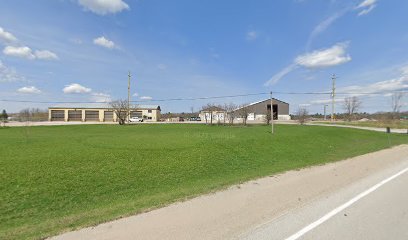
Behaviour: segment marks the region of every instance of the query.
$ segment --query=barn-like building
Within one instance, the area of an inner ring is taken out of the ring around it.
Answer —
[[[247,120],[262,120],[266,118],[267,113],[271,111],[271,99],[266,99],[260,101],[249,104],[245,106],[243,106],[247,108],[248,116]],[[291,118],[289,114],[289,103],[273,98],[272,100],[273,118],[275,120],[290,120]],[[240,111],[243,107],[240,108],[235,111]]]

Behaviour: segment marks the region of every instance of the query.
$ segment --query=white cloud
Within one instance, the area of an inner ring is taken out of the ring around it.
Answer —
[[[58,56],[54,53],[48,50],[37,50],[33,53],[32,49],[26,46],[18,47],[10,46],[6,46],[3,51],[4,54],[7,55],[11,56],[24,58],[32,60],[34,59],[47,60],[57,60]]]
[[[340,11],[333,14],[332,15],[321,22],[314,28],[309,37],[306,47],[306,49],[309,49],[313,41],[316,37],[318,35],[323,32],[333,24],[337,19],[341,17],[346,13],[348,9],[344,9],[343,11]]]
[[[21,47],[18,47],[8,46],[4,48],[3,53],[6,55],[17,57],[20,57],[28,59],[35,59],[35,56],[30,48],[25,46]]]
[[[140,95],[138,93],[134,93],[132,96],[138,97]]]
[[[78,0],[78,3],[82,6],[87,10],[89,10],[97,14],[101,15],[112,14],[123,11],[123,10],[127,10],[129,9],[129,5],[122,0]]]
[[[359,16],[365,15],[372,11],[376,6],[377,5],[374,5],[370,6],[370,7],[359,12],[358,15]]]
[[[283,69],[272,77],[271,79],[267,81],[264,85],[267,86],[275,84],[281,79],[288,74],[297,68],[299,67],[295,64],[292,64],[287,67]]]
[[[257,31],[251,30],[253,31],[248,31],[246,35],[246,39],[249,40],[253,40],[257,39],[259,34],[258,33]]]
[[[67,94],[71,94],[76,93],[78,94],[89,93],[93,90],[89,88],[88,88],[76,83],[72,83],[74,84],[67,85],[63,88],[63,92]]]
[[[0,27],[0,39],[4,40],[6,42],[16,42],[17,40],[17,39],[14,35],[9,32],[5,31],[4,29]]]
[[[112,100],[110,95],[109,94],[101,93],[92,93],[91,98],[92,101],[99,102],[111,102]]]
[[[369,97],[386,96],[390,96],[392,92],[401,91],[408,91],[408,65],[400,69],[400,76],[392,79],[386,80],[364,85],[354,85],[345,87],[341,87],[337,89],[338,96],[347,97],[355,96],[359,97],[364,96]],[[324,104],[331,103],[332,99],[319,99],[310,101],[311,104]],[[334,102],[341,102],[345,99],[341,98],[336,98]]]
[[[46,50],[37,50],[35,51],[35,55],[38,59],[49,60],[57,60],[59,59],[57,55],[54,53],[50,51]]]
[[[299,56],[295,58],[294,63],[286,67],[276,74],[263,85],[268,86],[275,84],[285,76],[296,69],[300,66],[311,69],[333,67],[351,61],[351,57],[345,53],[349,43],[339,43],[327,49],[318,50],[308,53]]]
[[[140,99],[143,100],[152,100],[152,97],[148,96],[141,96]]]
[[[364,85],[357,85],[340,88],[337,90],[340,92],[353,93],[349,95],[358,96],[367,95],[373,93],[377,93],[390,92],[395,91],[408,90],[408,76],[401,76],[401,77],[383,81],[377,82],[372,84]]]
[[[346,52],[348,45],[347,43],[339,43],[327,49],[318,50],[298,56],[295,60],[295,63],[301,66],[308,68],[321,68],[330,67],[346,63],[352,60],[351,58]]]
[[[405,66],[400,68],[401,74],[404,76],[408,76],[408,65]]]
[[[107,48],[112,49],[116,47],[114,42],[102,36],[102,37],[97,38],[93,40],[93,43],[100,46]]]
[[[37,88],[33,86],[26,86],[28,87],[23,87],[18,89],[17,92],[27,94],[40,94],[41,92],[42,91]]]
[[[359,4],[356,8],[358,9],[359,8],[363,8],[370,7],[376,4],[377,0],[365,0]]]
[[[332,103],[332,99],[331,98],[329,99],[324,99],[314,100],[310,101],[310,105],[316,105],[327,104]],[[336,103],[344,101],[344,98],[335,98],[334,101]]]
[[[24,77],[19,75],[15,70],[4,65],[0,59],[0,82],[14,82],[21,81],[25,80]]]
[[[355,9],[362,9],[358,14],[358,16],[366,15],[367,14],[373,10],[376,6],[376,4],[377,0],[365,0],[359,4]]]

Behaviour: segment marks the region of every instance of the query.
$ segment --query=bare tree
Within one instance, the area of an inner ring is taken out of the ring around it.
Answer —
[[[271,120],[271,111],[270,110],[266,110],[265,114],[264,119],[265,124],[269,125]]]
[[[24,109],[20,111],[18,116],[19,116],[20,121],[26,122],[30,122],[32,117],[32,116],[31,112],[29,108],[25,108],[27,109]]]
[[[210,121],[210,125],[212,125],[213,121],[213,112],[215,108],[215,105],[210,103],[207,104],[202,107],[202,112],[203,112],[206,123],[208,123],[208,121]]]
[[[128,101],[126,100],[117,100],[112,102],[111,101],[110,105],[117,117],[118,121],[120,125],[124,125],[130,113],[128,106]]]
[[[298,109],[296,114],[297,116],[298,121],[302,126],[305,122],[306,123],[308,116],[309,115],[307,109],[303,107],[299,107],[299,109]]]
[[[346,117],[348,121],[351,121],[354,115],[359,109],[361,106],[361,101],[355,96],[351,97],[348,97],[344,99],[344,106],[343,106],[346,112]]]
[[[402,107],[402,103],[403,93],[399,92],[395,93],[393,93],[391,97],[392,114],[392,118],[394,119],[398,119],[401,107]]]
[[[191,113],[192,114],[194,114],[194,106],[192,106],[190,107]]]
[[[248,116],[249,116],[249,111],[248,104],[242,104],[238,110],[238,114],[241,119],[242,117],[243,124],[246,125]]]
[[[232,125],[233,124],[235,119],[236,119],[238,114],[237,113],[237,108],[238,108],[236,104],[232,103],[227,103],[229,104],[224,104],[224,108],[226,112],[226,117],[225,115],[224,119],[227,118],[230,125]]]

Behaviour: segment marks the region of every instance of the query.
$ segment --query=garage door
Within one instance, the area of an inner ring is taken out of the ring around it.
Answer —
[[[131,111],[130,116],[131,118],[134,117],[142,118],[142,111]]]
[[[113,120],[113,111],[105,111],[104,114],[104,121],[107,122],[112,122]]]
[[[65,119],[65,115],[64,110],[51,110],[51,121],[64,121]]]
[[[99,111],[85,111],[85,120],[88,121],[99,121]]]
[[[68,121],[82,121],[82,111],[80,110],[69,110],[68,113]]]

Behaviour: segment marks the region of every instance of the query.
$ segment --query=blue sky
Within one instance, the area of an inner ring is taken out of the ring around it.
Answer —
[[[127,98],[127,71],[132,72],[132,101],[145,101],[172,98],[185,98],[267,92],[329,92],[331,87],[331,75],[336,73],[338,92],[375,92],[408,90],[408,27],[408,0],[302,0],[250,1],[242,0],[206,1],[190,0],[170,1],[148,0],[44,0],[2,0],[0,6],[0,99],[43,101],[104,101]],[[206,102],[219,103],[231,102],[242,103],[260,100],[268,96],[252,96],[224,99],[188,101],[159,102],[164,112],[188,112],[192,106],[197,110]],[[290,103],[292,113],[300,106],[308,108],[310,112],[320,111],[331,96],[274,94],[276,97]],[[363,102],[361,110],[372,112],[390,109],[390,94],[374,95],[358,94]],[[0,109],[6,108],[11,113],[26,107],[38,107],[45,108],[54,104],[0,102]],[[338,96],[337,108],[340,112],[343,96]],[[408,110],[405,96],[403,110]]]

